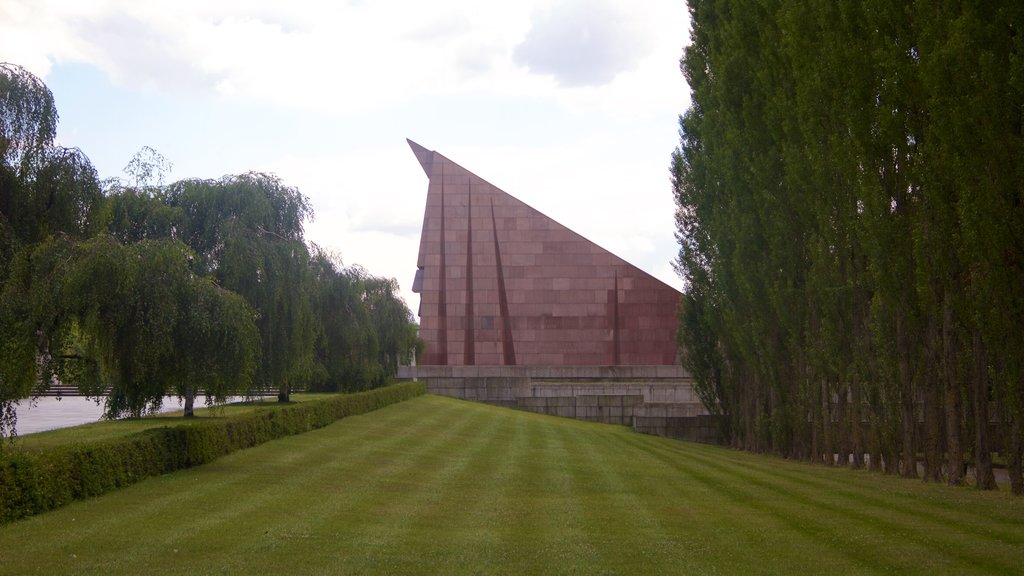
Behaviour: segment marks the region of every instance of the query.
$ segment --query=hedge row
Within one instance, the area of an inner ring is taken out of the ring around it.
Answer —
[[[254,446],[273,439],[314,430],[350,415],[366,413],[425,393],[424,384],[417,382],[407,382],[376,389],[312,402],[265,409],[232,417],[146,430],[126,437],[88,444],[77,444],[39,452],[11,453],[0,458],[0,524],[59,507],[72,501],[98,495],[146,478],[205,463],[234,451]]]

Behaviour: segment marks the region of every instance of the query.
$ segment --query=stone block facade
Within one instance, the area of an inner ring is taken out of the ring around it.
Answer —
[[[425,380],[430,393],[556,416],[629,426],[640,432],[711,443],[722,442],[716,418],[709,416],[694,392],[692,380],[680,366],[561,367],[519,366],[413,366],[399,368],[399,377]]]
[[[637,432],[696,442],[721,444],[722,440],[722,433],[719,418],[708,415],[703,415],[688,417],[673,417],[651,416],[639,416],[634,419],[633,426]]]

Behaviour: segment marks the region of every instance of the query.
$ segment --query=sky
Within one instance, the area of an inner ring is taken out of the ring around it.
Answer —
[[[0,0],[0,60],[22,65],[41,78],[53,92],[60,117],[56,142],[85,151],[102,178],[125,177],[124,167],[144,145],[153,148],[173,164],[165,182],[257,171],[273,173],[310,198],[316,216],[306,224],[306,238],[338,255],[344,265],[360,265],[373,275],[397,279],[410,310],[417,310],[419,299],[412,290],[428,180],[405,141],[407,137],[441,154],[666,283],[682,288],[670,264],[679,250],[674,238],[674,206],[668,172],[670,155],[679,142],[677,117],[689,106],[688,89],[678,67],[690,28],[684,0],[523,0],[495,3],[472,0],[288,0]]]

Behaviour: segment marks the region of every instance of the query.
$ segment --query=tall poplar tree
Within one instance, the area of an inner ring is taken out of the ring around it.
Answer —
[[[895,4],[881,0],[820,2],[774,0],[710,2],[690,1],[692,34],[681,65],[692,92],[692,106],[680,120],[681,143],[671,163],[680,254],[676,265],[687,286],[679,327],[684,359],[709,410],[727,416],[734,445],[829,463],[836,461],[915,477],[921,465],[926,479],[961,483],[965,459],[974,465],[978,487],[992,488],[992,451],[1004,452],[1015,492],[1024,491],[1021,458],[1024,299],[1020,295],[1024,217],[1022,211],[1023,7],[1009,1],[976,6],[952,2]]]

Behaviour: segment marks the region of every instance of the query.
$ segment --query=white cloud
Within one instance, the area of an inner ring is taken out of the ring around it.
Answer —
[[[49,4],[36,2],[12,0],[0,0],[0,60],[21,65],[42,78],[50,71],[54,54],[69,54],[74,52],[73,43],[65,21]]]
[[[77,18],[69,22],[69,30],[80,47],[79,57],[104,69],[117,83],[179,94],[208,91],[218,80],[218,73],[196,66],[199,56],[198,52],[188,41],[189,31],[187,26],[184,34],[168,21],[157,20],[125,12],[113,12],[94,18]]]
[[[621,73],[631,70],[650,51],[651,43],[642,25],[634,15],[637,10],[617,6],[609,0],[561,0],[553,5],[547,5],[534,13],[531,28],[523,42],[516,47],[514,55],[516,63],[525,66],[535,73],[551,75],[562,85],[570,87],[606,85]]]
[[[484,90],[505,95],[557,96],[576,86],[608,86],[614,79],[627,76],[634,92],[644,93],[650,74],[643,74],[644,60],[662,52],[667,40],[672,45],[671,66],[677,61],[686,31],[684,10],[680,2],[665,0],[645,2],[562,0],[553,6],[541,0],[497,4],[468,1],[331,3],[308,0],[238,2],[127,0],[0,0],[0,58],[24,64],[43,77],[56,62],[83,62],[98,66],[123,87],[171,92],[215,93],[225,97],[267,101],[276,105],[312,109],[335,115],[355,114],[428,95]],[[576,91],[568,102],[596,103],[604,94],[618,102],[623,86],[609,91]]]
[[[286,3],[174,2],[123,2],[43,3],[42,9],[31,2],[8,1],[34,31],[33,37],[25,38],[26,54],[39,63],[33,69],[44,75],[52,62],[79,61],[96,64],[122,86],[173,92],[182,90],[215,93],[225,97],[264,100],[274,104],[332,112],[357,112],[429,93],[443,93],[490,72],[505,55],[502,46],[521,34],[508,26],[518,20],[510,11],[481,10],[476,3],[326,3],[301,0]],[[57,36],[67,39],[64,46],[52,47],[46,39]]]

